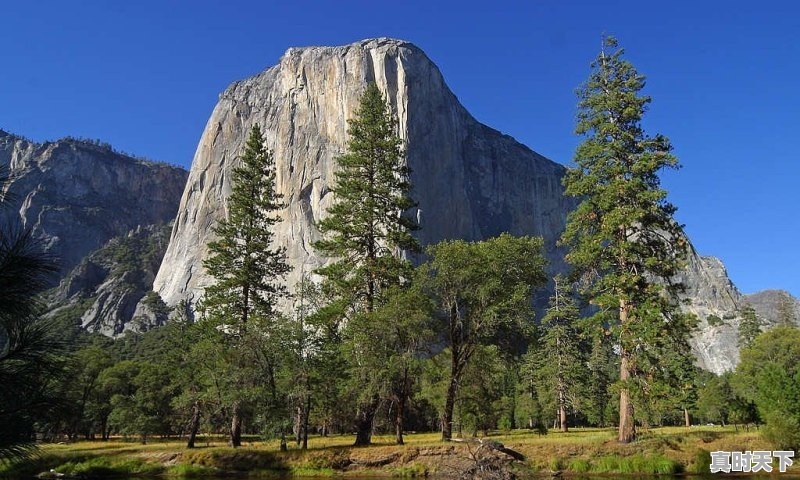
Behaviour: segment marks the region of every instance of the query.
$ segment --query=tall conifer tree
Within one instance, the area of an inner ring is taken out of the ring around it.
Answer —
[[[372,315],[378,305],[382,292],[410,277],[411,263],[400,256],[402,251],[417,252],[420,246],[410,232],[419,227],[415,221],[403,213],[416,205],[410,197],[409,170],[405,163],[401,140],[396,133],[396,121],[386,101],[375,83],[370,83],[362,96],[354,118],[349,121],[347,153],[337,158],[338,168],[332,190],[336,200],[318,226],[324,238],[315,245],[321,252],[338,260],[318,271],[325,279],[326,284],[345,308],[346,315]],[[356,382],[364,386],[357,402],[356,425],[357,434],[356,445],[370,444],[374,415],[379,405],[379,392],[365,386],[372,385],[371,375],[362,368],[355,368]],[[365,350],[358,342],[362,335],[349,335],[354,342],[351,346],[352,363],[357,367],[367,360],[361,356]]]
[[[575,153],[575,168],[570,169],[564,181],[567,194],[580,198],[582,202],[569,216],[562,241],[571,247],[567,259],[587,281],[587,296],[603,316],[614,325],[620,353],[620,407],[619,442],[631,442],[635,437],[633,396],[641,392],[657,367],[659,354],[670,348],[665,342],[685,342],[690,328],[685,317],[678,313],[675,295],[681,286],[669,283],[685,258],[686,244],[681,227],[673,219],[675,208],[667,200],[666,191],[661,188],[659,174],[662,169],[678,168],[677,159],[672,155],[670,142],[663,135],[647,136],[640,125],[651,98],[640,94],[645,84],[645,78],[625,59],[614,38],[608,37],[603,40],[602,51],[593,63],[589,79],[579,90],[579,109],[576,133],[585,137]]]
[[[746,348],[750,347],[754,340],[761,332],[762,322],[758,317],[754,308],[749,302],[746,302],[740,313],[741,318],[738,330],[738,343],[740,348]]]
[[[793,299],[789,293],[785,292],[781,292],[778,308],[778,324],[785,326],[796,326],[797,322],[795,308]]]
[[[277,301],[287,293],[281,280],[289,270],[284,249],[273,245],[274,236],[273,227],[279,220],[276,213],[283,208],[282,197],[276,190],[275,164],[271,152],[264,146],[264,136],[257,124],[251,131],[241,156],[241,165],[232,170],[232,192],[228,199],[228,216],[213,228],[218,239],[208,244],[210,254],[203,265],[216,282],[206,288],[203,304],[208,319],[223,326],[230,342],[229,354],[243,346],[248,324],[266,325],[274,315]],[[242,402],[236,392],[232,392],[231,419],[231,446],[241,446]],[[234,380],[232,389],[242,387]],[[231,357],[241,357],[240,353]]]
[[[541,322],[543,332],[538,350],[534,352],[537,357],[537,367],[540,383],[546,390],[546,394],[554,401],[558,414],[559,425],[562,432],[568,432],[568,410],[575,407],[583,389],[586,385],[587,357],[585,353],[588,349],[578,325],[579,313],[567,281],[558,275],[555,279],[555,289],[547,311]]]

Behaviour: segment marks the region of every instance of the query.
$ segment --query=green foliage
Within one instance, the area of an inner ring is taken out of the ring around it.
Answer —
[[[760,334],[763,323],[758,317],[755,310],[751,304],[745,303],[744,307],[740,310],[741,319],[738,330],[738,343],[741,349],[751,346],[756,337]]]
[[[171,420],[175,417],[170,404],[176,393],[170,370],[164,365],[159,365],[145,362],[138,365],[138,371],[132,382],[132,393],[117,393],[110,398],[113,409],[109,417],[109,424],[122,434],[129,434],[138,435],[145,443],[148,436],[156,434],[165,435],[170,434],[172,429]]]
[[[711,314],[711,315],[707,316],[706,319],[707,324],[712,327],[719,326],[724,324],[724,322],[719,316]]]
[[[160,474],[164,468],[160,465],[149,463],[139,459],[117,459],[109,457],[96,457],[84,461],[76,462],[68,462],[56,467],[55,471],[62,474],[79,477],[96,478],[118,477],[132,475],[140,475],[144,476]]]
[[[235,325],[234,329],[242,329],[250,316],[267,318],[273,315],[276,302],[285,294],[285,287],[278,283],[288,271],[284,249],[272,245],[274,236],[273,227],[278,221],[276,212],[284,207],[281,195],[276,191],[274,158],[264,145],[264,139],[259,126],[254,125],[240,158],[241,164],[232,170],[232,191],[228,199],[228,217],[217,224],[212,231],[218,238],[208,244],[209,255],[203,266],[214,279],[214,283],[206,289],[203,299],[204,313],[211,319],[221,324]]]
[[[395,119],[376,84],[370,83],[362,96],[354,118],[349,120],[347,153],[336,159],[338,167],[332,192],[335,196],[334,204],[327,211],[328,216],[319,222],[318,227],[325,238],[315,244],[315,248],[326,255],[334,257],[338,260],[318,271],[337,295],[345,297],[346,304],[356,312],[372,311],[380,290],[399,283],[400,279],[409,273],[410,263],[398,256],[399,250],[414,252],[419,250],[419,244],[410,232],[418,228],[415,220],[403,214],[417,204],[407,195],[412,188],[408,180],[410,171],[405,164],[401,138],[397,136]]]
[[[545,261],[542,255],[542,238],[516,237],[507,234],[480,242],[468,242],[461,240],[445,241],[429,247],[427,252],[431,260],[421,267],[421,284],[429,296],[434,299],[445,342],[450,354],[449,380],[442,407],[443,438],[450,439],[453,414],[459,385],[475,353],[484,345],[496,345],[502,352],[509,353],[519,350],[521,341],[532,333],[532,315],[530,300],[532,289],[542,285],[545,281],[544,269]]]
[[[612,400],[612,387],[618,378],[619,370],[610,333],[603,327],[599,327],[592,337],[591,344],[591,350],[587,364],[587,381],[588,385],[583,398],[581,411],[585,414],[590,424],[604,427],[610,425],[614,416],[618,416],[618,404]]]
[[[681,464],[660,455],[646,455],[639,454],[625,457],[607,456],[601,457],[591,461],[591,473],[649,474],[652,475],[672,475],[680,473],[684,470]]]
[[[698,449],[696,453],[693,461],[687,469],[688,473],[697,474],[709,474],[710,470],[711,460],[712,462],[710,451],[703,449]]]
[[[338,167],[332,189],[334,202],[317,226],[324,238],[315,243],[315,249],[337,260],[317,271],[324,279],[324,288],[332,301],[326,312],[349,317],[342,338],[348,361],[350,384],[349,394],[357,409],[357,443],[369,443],[374,415],[378,406],[379,396],[389,382],[392,395],[404,400],[410,392],[411,366],[407,359],[417,351],[420,337],[412,339],[406,336],[414,331],[406,329],[399,330],[390,322],[398,317],[396,301],[403,295],[389,292],[392,287],[405,286],[412,274],[412,264],[401,256],[401,252],[418,252],[420,246],[411,233],[419,226],[405,213],[417,204],[408,196],[411,188],[401,140],[396,133],[396,120],[376,84],[370,83],[362,96],[354,118],[349,120],[347,152],[336,159]],[[387,370],[375,372],[374,365],[387,365]]]
[[[724,425],[729,422],[730,412],[730,408],[735,399],[734,394],[729,382],[730,378],[729,374],[719,376],[708,374],[704,380],[701,380],[696,403],[697,416],[705,422],[718,423]]]
[[[778,326],[758,336],[749,348],[743,349],[740,354],[741,358],[734,379],[734,386],[741,396],[755,404],[759,414],[766,422],[763,435],[781,447],[796,449],[800,447],[800,435],[797,434],[800,423],[800,330],[794,327]]]
[[[580,473],[586,473],[591,470],[591,466],[590,462],[584,459],[574,459],[569,462],[567,469],[571,472]]]
[[[251,414],[255,405],[267,402],[274,407],[280,403],[275,380],[278,361],[285,337],[285,323],[275,309],[277,302],[288,294],[282,281],[289,268],[286,262],[284,248],[273,246],[274,234],[273,227],[279,221],[276,212],[284,207],[281,195],[276,191],[274,158],[264,145],[264,138],[259,127],[254,125],[244,147],[239,166],[233,169],[231,194],[228,199],[228,217],[217,224],[213,230],[218,239],[207,244],[210,254],[203,265],[215,282],[205,289],[201,309],[203,339],[194,346],[196,354],[203,356],[204,380],[216,396],[218,407],[232,418],[231,442],[234,447],[240,443],[242,420]]]
[[[781,292],[780,299],[778,305],[778,324],[785,326],[797,326],[797,319],[795,303],[792,297],[786,292]]]
[[[5,167],[0,166],[0,246],[0,386],[0,462],[28,457],[33,450],[33,425],[36,418],[41,412],[54,407],[58,402],[58,397],[53,395],[50,385],[59,379],[60,367],[60,355],[66,347],[51,330],[50,322],[38,318],[42,308],[38,296],[53,281],[57,266],[55,260],[44,253],[42,245],[34,237],[31,230],[19,227],[14,211],[6,208],[11,195],[5,191],[9,175]]]
[[[668,139],[661,135],[647,136],[641,126],[642,119],[651,98],[640,94],[646,80],[625,58],[615,39],[608,37],[599,56],[593,63],[589,79],[579,90],[579,107],[576,133],[584,137],[575,154],[575,167],[569,170],[564,180],[566,194],[582,199],[577,208],[569,214],[562,242],[571,248],[566,258],[583,277],[586,295],[604,321],[611,323],[624,363],[625,376],[631,376],[622,386],[622,392],[632,394],[641,406],[645,401],[644,378],[674,383],[673,373],[664,368],[664,355],[670,354],[678,364],[677,355],[689,356],[687,339],[692,327],[690,319],[679,313],[676,296],[681,286],[671,283],[686,256],[686,241],[680,225],[674,221],[675,207],[667,201],[666,191],[661,188],[659,174],[663,169],[677,168],[678,161],[670,152],[672,148]],[[624,433],[629,441],[633,431]],[[629,417],[632,411],[620,412]]]
[[[547,312],[541,322],[541,335],[537,342],[529,349],[527,362],[531,363],[547,405],[550,411],[559,411],[562,407],[565,412],[579,410],[587,385],[587,354],[588,347],[582,329],[579,325],[579,313],[569,285],[564,277],[558,276],[555,280],[555,292],[551,298]]]

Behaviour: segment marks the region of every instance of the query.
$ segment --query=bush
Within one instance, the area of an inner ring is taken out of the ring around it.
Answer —
[[[797,417],[792,415],[779,412],[771,412],[766,418],[766,424],[761,431],[764,438],[773,443],[778,447],[782,449],[796,449],[800,448],[800,428]]]

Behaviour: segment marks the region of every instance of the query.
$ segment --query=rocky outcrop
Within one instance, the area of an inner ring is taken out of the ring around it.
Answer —
[[[790,293],[783,290],[766,290],[752,294],[747,295],[743,298],[753,306],[758,316],[765,322],[765,326],[768,328],[779,323],[779,311],[783,302],[788,302],[793,308],[795,314],[794,319],[800,326],[800,300],[792,296]]]
[[[121,237],[116,237],[83,259],[47,297],[50,317],[59,318],[70,324],[79,324],[82,329],[114,337],[129,331],[141,332],[163,324],[167,321],[169,312],[159,296],[151,289],[155,275],[167,246],[171,224],[157,226],[140,227]]]
[[[438,69],[421,50],[410,43],[387,39],[373,39],[342,47],[295,48],[288,50],[277,65],[256,76],[233,84],[223,93],[206,126],[196,152],[167,253],[154,285],[167,303],[174,304],[184,298],[197,298],[210,280],[202,267],[213,224],[225,215],[225,200],[231,189],[229,173],[253,123],[261,124],[277,162],[277,184],[289,204],[277,229],[277,242],[286,247],[289,260],[294,269],[288,280],[290,287],[301,275],[327,262],[312,249],[312,243],[320,237],[314,225],[332,202],[330,191],[336,156],[344,151],[347,123],[367,82],[376,81],[399,118],[399,133],[406,143],[408,163],[412,169],[413,195],[420,205],[413,214],[419,218],[422,228],[418,235],[424,245],[448,238],[481,239],[504,232],[545,236],[549,258],[555,267],[563,265],[554,245],[571,202],[562,195],[561,178],[565,168],[539,155],[508,136],[479,123],[464,108],[447,87]]]
[[[688,260],[688,264],[678,280],[687,288],[684,295],[684,310],[695,314],[699,322],[699,328],[692,340],[692,349],[701,367],[717,373],[733,369],[739,361],[738,339],[739,311],[742,300],[742,295],[730,280],[724,266],[720,260],[714,257],[700,256],[692,247]]]
[[[170,222],[175,215],[188,172],[178,167],[140,160],[113,150],[110,146],[91,141],[66,139],[40,144],[0,131],[0,165],[10,169],[13,179],[6,188],[15,199],[13,205],[24,225],[43,241],[47,251],[59,258],[62,278],[87,255],[110,240],[140,226]]]
[[[171,306],[184,299],[196,302],[210,279],[202,267],[214,223],[225,216],[226,199],[230,192],[230,173],[252,124],[260,124],[276,157],[278,189],[289,203],[275,232],[278,243],[286,248],[290,265],[295,268],[288,278],[290,289],[303,272],[310,272],[330,260],[313,251],[312,243],[320,237],[315,225],[332,203],[331,188],[336,156],[344,152],[347,123],[367,83],[375,81],[396,113],[400,137],[406,142],[407,161],[412,170],[413,196],[420,204],[414,212],[423,228],[417,233],[422,245],[450,238],[483,239],[504,232],[543,236],[552,272],[566,270],[556,243],[574,201],[564,196],[561,180],[565,169],[511,138],[477,121],[466,111],[445,83],[437,67],[418,47],[403,41],[381,38],[339,47],[291,48],[276,65],[257,75],[231,85],[222,94],[206,126],[195,155],[168,248],[153,286]],[[701,315],[734,316],[739,296],[718,260],[698,256],[694,251],[684,277],[694,304],[689,307]],[[732,367],[736,357],[736,342],[731,340],[730,331],[704,325],[694,344],[701,365],[718,372]],[[542,305],[548,293],[542,292],[536,303]]]

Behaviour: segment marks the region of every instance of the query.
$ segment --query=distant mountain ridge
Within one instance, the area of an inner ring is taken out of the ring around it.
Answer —
[[[19,136],[0,130],[0,165],[9,169],[13,180],[5,187],[15,198],[14,206],[24,226],[31,229],[44,243],[48,252],[60,259],[62,278],[87,255],[114,237],[126,234],[137,227],[171,222],[174,217],[187,174],[182,168],[166,164],[146,161],[117,152],[107,145],[69,138],[43,143],[36,143]]]
[[[170,227],[166,227],[174,218],[187,175],[186,170],[172,165],[144,160],[117,151],[102,142],[69,138],[40,143],[0,130],[0,165],[9,170],[12,178],[0,194],[11,194],[12,208],[0,213],[7,216],[16,216],[23,227],[29,228],[42,243],[46,251],[56,257],[60,264],[60,273],[53,281],[53,286],[61,285],[46,296],[53,316],[61,316],[70,324],[112,336],[131,329],[142,330],[164,322],[167,316],[158,311],[158,297],[152,290],[152,282],[166,247]],[[138,239],[145,243],[157,241],[160,234],[161,244],[148,254],[137,252],[126,260],[110,254],[110,248]]]

